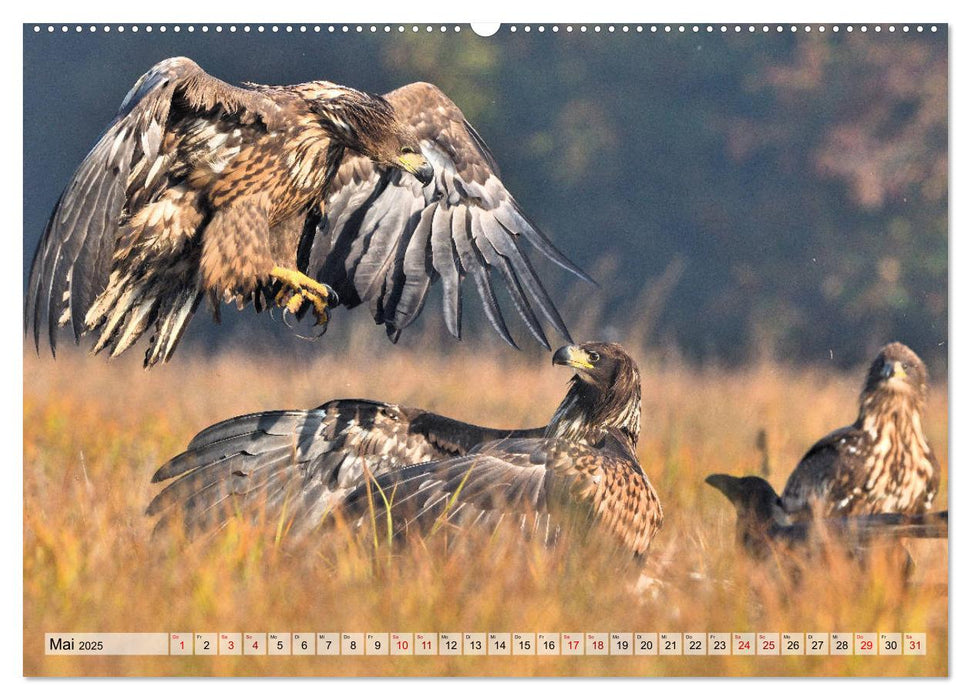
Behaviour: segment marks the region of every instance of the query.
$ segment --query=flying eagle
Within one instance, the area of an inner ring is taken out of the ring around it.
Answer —
[[[656,492],[634,456],[640,427],[640,379],[636,364],[618,344],[588,343],[558,349],[552,362],[576,369],[567,394],[547,426],[518,431],[478,427],[419,409],[361,400],[334,400],[310,411],[273,411],[234,418],[205,429],[190,442],[188,449],[161,467],[152,478],[156,482],[175,479],[152,500],[147,513],[160,516],[159,526],[178,519],[192,530],[213,530],[238,513],[264,512],[295,532],[313,531],[334,509],[359,519],[374,492],[395,493],[389,509],[398,530],[428,528],[434,521],[478,527],[494,526],[505,517],[554,537],[564,508],[585,512],[634,554],[644,554],[663,517]]]
[[[924,433],[922,419],[927,393],[927,373],[923,362],[909,347],[895,342],[883,347],[869,368],[861,395],[859,413],[855,423],[832,432],[812,446],[789,477],[781,497],[784,510],[795,518],[846,516],[882,513],[921,514],[929,509],[939,487],[940,473],[937,461]]]
[[[339,303],[351,307],[367,302],[374,318],[394,340],[420,313],[431,283],[443,279],[445,323],[454,336],[461,334],[461,285],[470,275],[490,321],[505,340],[514,344],[494,295],[495,276],[502,281],[531,334],[548,348],[543,321],[569,340],[565,325],[526,255],[530,246],[582,278],[589,280],[532,224],[502,184],[493,155],[456,105],[432,84],[414,83],[381,97],[324,81],[287,86],[232,86],[211,76],[186,57],[161,61],[138,80],[123,102],[118,115],[79,167],[57,203],[34,257],[27,290],[25,325],[38,349],[45,330],[53,353],[59,326],[70,325],[77,343],[85,333],[95,337],[94,350],[121,354],[147,332],[146,367],[169,359],[202,298],[210,299],[217,319],[220,299],[261,309],[272,303],[300,316],[310,311],[325,328],[330,310]]]
[[[948,512],[912,514],[896,513],[883,513],[815,519],[801,519],[785,511],[782,500],[769,482],[758,476],[735,477],[724,474],[711,474],[704,481],[725,495],[736,509],[736,542],[753,558],[761,560],[778,551],[809,551],[825,542],[837,542],[851,550],[859,550],[875,542],[906,538],[948,538]]]

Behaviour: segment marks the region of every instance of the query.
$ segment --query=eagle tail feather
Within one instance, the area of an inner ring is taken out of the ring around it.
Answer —
[[[183,275],[165,271],[135,270],[123,277],[113,273],[106,288],[89,309],[84,321],[88,329],[97,333],[98,338],[92,352],[97,353],[107,349],[111,357],[116,357],[128,349],[154,325],[155,333],[150,337],[143,364],[148,368],[171,357],[202,297],[202,293],[195,286],[186,282]]]
[[[150,297],[141,302],[126,314],[124,328],[118,333],[118,337],[114,340],[110,356],[116,357],[126,350],[142,335],[157,312],[159,301],[158,297]]]
[[[145,355],[144,366],[149,367],[153,366],[159,362],[167,362],[174,352],[203,296],[199,291],[188,287],[180,290],[171,299],[167,299],[168,307],[164,312],[159,314],[159,319],[156,323],[156,332],[150,340],[150,345]]]

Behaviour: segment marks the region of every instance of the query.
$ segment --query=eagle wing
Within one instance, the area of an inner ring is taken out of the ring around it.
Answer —
[[[782,494],[783,507],[787,513],[799,517],[812,517],[814,508],[822,508],[820,515],[831,517],[853,514],[856,502],[864,495],[860,481],[866,450],[866,433],[854,426],[848,426],[834,431],[818,441],[808,450],[788,479]]]
[[[528,218],[500,180],[497,166],[489,149],[459,109],[439,88],[427,83],[412,83],[386,95],[399,117],[416,128],[424,157],[435,167],[435,179],[424,188],[415,179],[377,167],[366,157],[347,155],[324,201],[322,217],[304,259],[310,274],[332,285],[348,307],[367,302],[376,323],[384,324],[393,341],[420,313],[431,285],[440,278],[443,286],[443,310],[447,328],[455,337],[461,337],[462,281],[470,275],[490,323],[507,342],[515,347],[495,295],[496,278],[503,283],[517,311],[532,335],[549,350],[540,317],[568,340],[568,330],[527,256],[528,244],[559,265],[588,281],[593,281],[565,257]]]
[[[821,524],[827,536],[841,538],[859,543],[891,538],[948,538],[948,510],[930,513],[916,514],[892,513],[879,513],[823,520]],[[813,526],[807,522],[800,522],[791,527],[802,529]]]
[[[280,108],[271,98],[251,90],[235,87],[208,75],[190,59],[179,57],[159,62],[136,82],[125,98],[114,120],[84,159],[58,201],[35,254],[29,279],[25,312],[25,332],[32,326],[35,346],[39,348],[42,328],[46,327],[51,348],[54,353],[58,326],[70,322],[76,342],[87,329],[84,316],[107,284],[121,218],[139,202],[148,202],[165,187],[166,155],[162,148],[172,113],[208,112],[218,107],[242,124],[259,122],[272,129],[280,119]]]
[[[161,515],[159,526],[178,517],[191,529],[206,530],[220,526],[236,512],[284,513],[299,528],[313,528],[332,507],[337,497],[363,480],[368,475],[377,476],[409,464],[466,454],[478,443],[511,435],[540,435],[543,429],[508,431],[479,427],[415,408],[362,400],[336,400],[312,410],[275,411],[239,416],[209,427],[193,438],[186,450],[161,467],[152,478],[154,482],[176,479],[158,494],[147,508],[150,515]]]
[[[657,495],[627,446],[610,436],[597,446],[551,438],[510,438],[484,444],[465,455],[396,470],[364,482],[348,493],[342,506],[344,515],[365,517],[369,511],[382,523],[385,509],[389,509],[398,534],[414,528],[424,533],[446,524],[463,528],[497,527],[502,521],[512,521],[546,541],[552,540],[566,523],[578,523],[587,530],[595,520],[637,554],[643,554],[661,523],[662,514]]]

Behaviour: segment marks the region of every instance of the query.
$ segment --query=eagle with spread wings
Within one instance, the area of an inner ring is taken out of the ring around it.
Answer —
[[[148,333],[145,366],[169,360],[202,298],[209,298],[217,318],[221,300],[262,309],[273,304],[300,317],[309,312],[325,328],[332,307],[366,304],[393,341],[421,312],[431,285],[442,279],[446,326],[460,338],[463,279],[471,276],[489,321],[506,341],[515,345],[495,296],[496,282],[502,283],[532,336],[549,349],[543,322],[569,340],[567,328],[526,255],[530,246],[583,279],[590,279],[559,251],[525,214],[501,182],[493,155],[456,105],[431,83],[412,83],[382,97],[321,80],[289,86],[231,85],[210,76],[191,60],[181,57],[164,60],[141,76],[124,100],[117,116],[81,164],[58,201],[35,254],[27,288],[24,323],[38,349],[45,331],[53,353],[59,327],[69,325],[77,343],[84,334],[95,337],[94,350],[119,355]]]
[[[386,506],[398,533],[414,529],[424,533],[441,523],[470,528],[496,527],[503,519],[550,540],[560,531],[564,510],[598,524],[628,551],[643,555],[662,522],[662,511],[658,496],[635,456],[640,427],[640,378],[636,364],[618,344],[588,343],[558,349],[552,362],[576,369],[567,393],[548,425],[531,429],[509,430],[480,427],[416,408],[361,400],[333,400],[313,410],[273,411],[236,417],[199,432],[185,451],[161,467],[152,478],[157,482],[173,480],[152,500],[147,513],[159,516],[158,528],[177,521],[194,531],[214,531],[238,514],[262,514],[279,522],[285,531],[295,533],[315,530],[337,509],[352,522],[362,522],[369,508]]]

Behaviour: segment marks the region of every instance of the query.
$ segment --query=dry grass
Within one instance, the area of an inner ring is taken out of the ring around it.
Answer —
[[[331,398],[361,396],[424,406],[466,420],[511,427],[544,424],[562,396],[567,375],[538,353],[478,352],[454,343],[444,357],[385,345],[373,350],[356,348],[352,361],[332,350],[313,361],[270,362],[237,356],[203,360],[185,353],[168,366],[144,373],[134,356],[110,363],[70,353],[53,360],[24,355],[24,671],[36,675],[947,675],[947,548],[942,542],[921,550],[916,581],[904,584],[892,560],[877,557],[865,571],[838,559],[807,573],[799,587],[745,561],[734,549],[730,505],[702,481],[711,472],[745,473],[757,470],[756,433],[765,428],[776,488],[812,441],[853,418],[860,376],[766,364],[742,369],[694,368],[636,353],[644,376],[644,428],[638,456],[663,499],[666,521],[641,569],[620,563],[591,543],[569,543],[553,551],[513,538],[474,538],[445,553],[440,537],[398,548],[376,547],[364,536],[337,532],[312,543],[274,542],[271,528],[239,524],[209,541],[188,543],[173,534],[153,538],[144,508],[156,490],[148,479],[158,464],[182,449],[194,433],[219,419],[254,410],[315,405]],[[104,657],[45,657],[43,633],[54,631],[685,631],[926,631],[929,651],[926,657]],[[926,430],[947,471],[946,385],[933,385]],[[946,489],[936,505],[946,508]]]

